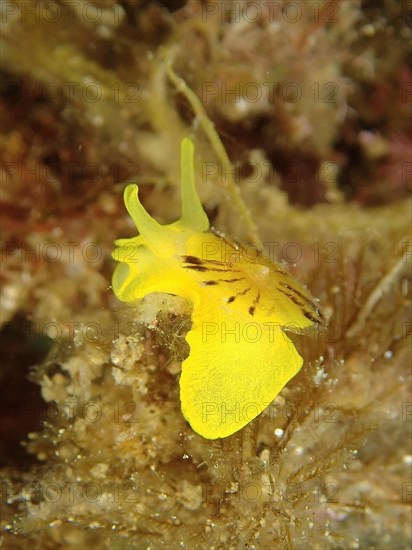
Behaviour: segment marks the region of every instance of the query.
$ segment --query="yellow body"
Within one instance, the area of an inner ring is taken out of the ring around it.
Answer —
[[[298,331],[321,321],[320,312],[309,295],[293,278],[272,262],[209,231],[209,223],[195,188],[193,166],[193,143],[185,138],[182,142],[182,215],[178,221],[168,225],[161,226],[145,211],[138,198],[138,187],[130,184],[125,191],[125,204],[140,233],[136,238],[118,240],[113,256],[119,263],[113,275],[113,290],[121,301],[135,302],[151,292],[165,292],[185,297],[193,303],[192,326],[186,337],[191,353],[183,363],[180,384],[182,413],[196,432],[209,439],[229,436],[243,427],[264,410],[302,366],[302,359],[284,330]]]

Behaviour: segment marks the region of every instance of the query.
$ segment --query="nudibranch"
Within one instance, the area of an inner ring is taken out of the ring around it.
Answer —
[[[196,191],[193,161],[193,142],[186,137],[181,143],[181,216],[179,220],[167,225],[161,225],[150,216],[139,201],[137,184],[127,185],[124,194],[125,205],[139,232],[135,238],[117,240],[113,257],[119,262],[113,274],[112,286],[117,297],[122,301],[134,303],[151,292],[164,292],[184,297],[193,304],[192,327],[185,337],[191,349],[189,355],[183,362],[180,380],[180,396],[182,413],[195,432],[208,439],[223,438],[235,433],[257,416],[272,402],[286,384],[301,368],[303,361],[285,330],[298,332],[322,321],[322,315],[310,295],[279,265],[209,230],[209,221]]]

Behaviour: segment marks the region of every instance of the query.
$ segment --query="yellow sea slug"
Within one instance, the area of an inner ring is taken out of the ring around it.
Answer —
[[[180,394],[182,413],[195,432],[208,439],[226,437],[241,429],[268,406],[292,377],[300,370],[303,360],[284,330],[298,331],[322,321],[321,313],[308,293],[278,265],[233,243],[209,230],[209,221],[204,211],[195,187],[193,162],[193,143],[187,137],[181,143],[182,211],[179,221],[166,225],[160,225],[148,214],[139,201],[137,184],[127,186],[124,193],[125,205],[139,232],[135,238],[117,240],[113,256],[119,263],[114,272],[112,283],[115,294],[122,301],[135,302],[151,292],[164,292],[185,297],[193,303],[192,326],[186,337],[191,352],[183,363],[180,381]]]

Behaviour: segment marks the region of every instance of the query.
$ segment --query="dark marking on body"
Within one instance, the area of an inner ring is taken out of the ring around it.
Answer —
[[[244,295],[251,290],[251,287],[249,287],[243,290],[244,291],[239,292],[235,295],[230,297],[227,301],[227,303],[231,303],[234,302],[237,297],[240,296]]]
[[[183,260],[187,263],[198,265],[202,265],[204,263],[202,259],[195,256],[187,255],[183,256],[182,255]]]

